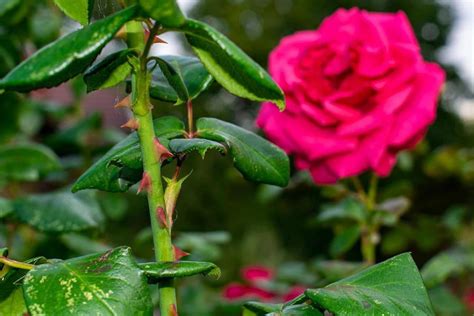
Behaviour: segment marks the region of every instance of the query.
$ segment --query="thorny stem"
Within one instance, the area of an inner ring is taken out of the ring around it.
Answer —
[[[138,122],[138,128],[137,132],[139,137],[142,152],[144,173],[148,176],[150,181],[147,190],[149,208],[155,255],[156,261],[175,261],[174,250],[171,239],[171,227],[169,229],[160,223],[158,209],[161,208],[166,212],[162,179],[161,174],[161,155],[156,149],[154,141],[156,136],[154,129],[150,98],[149,97],[149,81],[150,75],[147,69],[147,57],[150,49],[153,42],[153,38],[159,28],[159,25],[155,25],[150,32],[150,35],[145,45],[143,46],[144,39],[142,26],[139,24],[135,26],[140,28],[139,33],[135,28],[130,34],[129,46],[132,43],[132,48],[136,48],[143,51],[139,68],[134,71],[132,82],[132,99],[133,103],[132,107],[135,118]],[[160,315],[165,316],[172,316],[176,310],[176,291],[174,286],[174,282],[171,278],[170,280],[159,283],[160,311]]]

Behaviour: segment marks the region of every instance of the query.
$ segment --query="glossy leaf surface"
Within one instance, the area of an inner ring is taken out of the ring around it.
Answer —
[[[22,144],[20,145],[9,145],[0,147],[0,178],[10,181],[36,181],[45,175],[52,171],[58,170],[60,167],[59,161],[56,155],[48,148],[42,145],[36,144]]]
[[[128,59],[136,54],[134,50],[130,49],[125,49],[109,55],[88,69],[84,75],[84,81],[87,86],[87,93],[96,90],[104,89],[112,87],[126,80],[126,79],[130,74],[132,70],[132,66],[129,64]]]
[[[103,223],[104,218],[99,205],[92,194],[86,192],[78,194],[73,194],[69,192],[55,192],[28,196],[14,201],[14,216],[19,220],[41,231],[53,233],[71,232],[97,228]]]
[[[95,189],[113,192],[123,192],[127,191],[129,187],[136,183],[141,179],[143,170],[140,146],[138,136],[136,131],[117,144],[93,165],[77,180],[72,189],[73,192],[86,189]],[[163,145],[168,146],[169,139],[175,138],[184,135],[185,129],[183,122],[176,118],[170,116],[168,117],[162,117],[154,121],[155,132],[160,141]]]
[[[196,124],[198,137],[226,143],[229,148],[229,153],[232,157],[236,168],[241,172],[246,179],[257,182],[282,186],[286,186],[289,180],[289,160],[286,154],[278,147],[259,136],[242,128],[227,122],[212,118],[200,118]]]
[[[168,27],[174,27],[182,25],[185,22],[185,18],[178,5],[175,0],[138,0],[139,3],[144,12],[163,26]]]
[[[152,315],[151,297],[144,273],[138,267],[128,248],[122,247],[103,253],[90,255],[71,259],[51,264],[47,264],[39,266],[30,271],[25,278],[23,287],[26,304],[31,315]]]
[[[169,146],[171,152],[175,154],[187,154],[193,151],[197,151],[201,156],[204,160],[205,155],[208,150],[216,150],[224,156],[227,152],[226,147],[220,143],[213,141],[205,139],[195,138],[190,139],[174,139],[170,141]]]
[[[149,278],[149,282],[154,283],[158,282],[160,279],[175,278],[181,278],[201,274],[206,276],[210,276],[215,278],[219,278],[221,271],[215,264],[208,262],[186,261],[178,261],[176,262],[156,262],[139,264],[140,269],[144,271],[145,275]]]
[[[410,254],[405,253],[368,268],[357,274],[329,285],[324,288],[307,290],[305,294],[318,306],[336,315],[434,315],[428,295],[419,272]]]
[[[167,66],[160,64],[160,67],[155,67],[152,73],[152,80],[150,90],[150,96],[154,99],[179,104],[196,98],[205,90],[209,87],[213,80],[212,77],[203,65],[198,58],[182,56],[173,56],[167,55],[158,57],[165,62],[180,76],[176,80],[182,79],[182,84],[178,82],[173,85],[165,74],[162,68]],[[181,92],[177,91],[179,88]],[[182,91],[184,87],[185,91]]]
[[[73,32],[43,48],[37,52],[14,69],[4,78],[0,82],[0,89],[20,91],[26,92],[36,89],[53,87],[68,80],[84,71],[95,59],[103,48],[114,36],[124,24],[135,17],[137,11],[135,5],[96,22],[77,31]]]
[[[94,4],[94,0],[73,0],[75,1],[67,0],[54,0],[57,6],[68,16],[83,25],[87,25],[89,23],[93,8]]]
[[[284,109],[285,105],[283,92],[263,68],[255,62],[236,45],[226,37],[215,29],[204,23],[190,19],[179,29],[186,34],[186,38],[193,48],[195,52],[212,75],[222,86],[230,92],[240,97],[255,101],[271,101],[278,105],[279,109]]]

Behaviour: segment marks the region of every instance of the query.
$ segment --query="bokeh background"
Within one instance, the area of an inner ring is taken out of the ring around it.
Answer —
[[[474,64],[474,1],[398,0],[198,0],[179,1],[189,16],[209,23],[228,36],[261,65],[266,65],[268,54],[281,38],[300,30],[317,28],[323,19],[339,8],[356,6],[372,11],[405,11],[420,42],[424,58],[442,64],[449,76],[439,105],[438,118],[425,139],[414,151],[402,153],[393,174],[380,182],[379,199],[383,200],[403,197],[409,205],[400,219],[390,227],[383,228],[377,254],[379,261],[405,251],[411,251],[419,267],[433,266],[428,272],[430,292],[439,315],[464,315],[474,308]],[[239,313],[239,301],[223,298],[223,289],[231,282],[243,282],[240,271],[247,266],[262,265],[272,270],[276,277],[260,286],[266,291],[282,293],[296,285],[309,287],[324,284],[350,273],[361,259],[358,240],[346,240],[342,251],[334,251],[332,243],[340,228],[334,224],[321,223],[317,216],[325,207],[338,205],[340,195],[347,187],[345,183],[329,187],[316,187],[306,173],[293,171],[291,183],[286,189],[246,182],[232,167],[232,161],[210,152],[204,162],[197,154],[187,161],[184,173],[194,171],[182,190],[175,230],[177,244],[192,253],[191,258],[216,262],[224,272],[219,280],[192,279],[182,283],[182,315],[230,315]],[[0,193],[3,197],[15,197],[40,192],[47,192],[70,185],[90,164],[126,134],[117,127],[127,120],[127,112],[114,110],[111,106],[125,95],[123,87],[85,95],[81,77],[54,89],[37,91],[29,95],[5,94],[0,96],[0,146],[27,140],[47,144],[61,157],[63,171],[50,174],[40,182],[4,184]],[[0,227],[0,246],[9,245],[12,257],[23,259],[37,255],[53,258],[65,258],[124,244],[131,245],[136,256],[145,260],[153,257],[145,198],[133,190],[126,194],[99,193],[98,199],[108,219],[106,225],[99,230],[79,234],[47,235],[20,223],[2,220]],[[0,76],[4,75],[27,55],[78,26],[59,12],[50,1],[26,1],[16,15],[0,19]],[[254,121],[259,109],[259,104],[236,98],[215,84],[195,102],[195,116],[211,116],[230,121],[251,130],[257,130]],[[163,38],[170,44],[154,46],[155,54],[193,54],[179,34],[165,34]],[[113,1],[97,0],[94,18],[102,18],[120,7]],[[185,118],[184,108],[157,103],[154,110],[156,115],[171,114]],[[115,51],[122,44],[112,43],[105,51]],[[362,183],[368,183],[368,175],[361,175]]]

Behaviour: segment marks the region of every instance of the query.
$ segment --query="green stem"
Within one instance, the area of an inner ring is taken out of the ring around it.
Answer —
[[[132,99],[134,116],[138,123],[138,128],[137,132],[139,137],[142,152],[144,173],[149,177],[149,185],[147,189],[148,201],[153,237],[155,256],[157,262],[164,261],[175,261],[174,250],[171,239],[171,234],[170,230],[160,223],[159,217],[157,211],[160,207],[166,212],[165,205],[163,185],[162,181],[160,156],[155,147],[155,134],[149,94],[150,75],[146,67],[146,60],[150,44],[143,45],[143,32],[142,28],[139,36],[132,24],[132,33],[128,36],[129,45],[142,51],[142,59],[138,69],[135,69],[132,80]],[[164,316],[173,315],[173,311],[176,310],[176,292],[173,279],[159,284],[160,307],[160,315]],[[137,40],[137,36],[142,37]]]
[[[371,265],[376,262],[376,246],[377,242],[374,237],[378,234],[378,228],[372,223],[370,214],[375,208],[378,183],[378,178],[376,174],[372,174],[370,181],[368,192],[365,196],[364,202],[368,213],[367,216],[368,219],[366,224],[362,228],[361,246],[361,250],[363,258],[366,263]]]

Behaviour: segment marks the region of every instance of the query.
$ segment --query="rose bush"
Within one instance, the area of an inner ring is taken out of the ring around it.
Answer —
[[[319,29],[299,32],[284,38],[276,49],[270,54],[269,67],[270,73],[285,92],[288,110],[281,112],[269,102],[263,104],[257,123],[272,141],[294,156],[297,169],[308,169],[317,183],[324,184],[333,183],[342,178],[354,176],[371,169],[380,176],[387,176],[395,165],[397,151],[411,148],[420,141],[435,118],[437,98],[445,78],[444,71],[436,64],[425,62],[420,54],[420,47],[405,13],[371,13],[355,8],[349,10],[341,9],[323,21]]]

